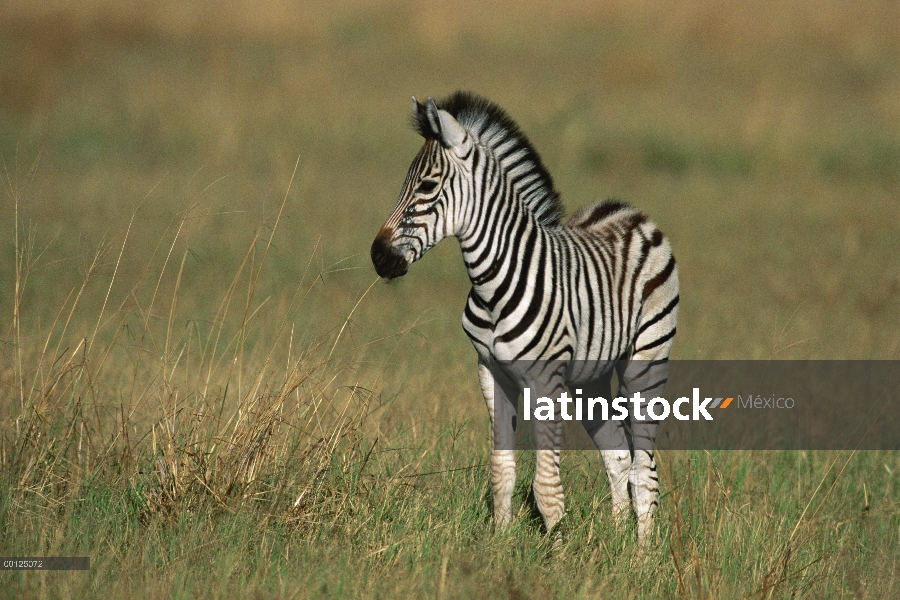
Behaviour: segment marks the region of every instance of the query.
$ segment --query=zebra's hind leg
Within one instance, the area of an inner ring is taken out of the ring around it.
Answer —
[[[659,479],[653,450],[636,449],[629,476],[629,482],[632,494],[632,501],[637,518],[638,540],[640,546],[644,547],[648,542],[653,531],[653,518],[659,504]]]
[[[668,374],[667,348],[663,358],[648,359],[647,354],[641,356],[638,352],[619,373],[621,381],[619,396],[632,397],[636,392],[640,392],[645,401],[643,413],[644,420],[639,420],[633,413],[630,420],[631,432],[632,462],[628,477],[632,503],[638,521],[638,543],[643,547],[648,542],[653,530],[653,517],[659,504],[659,479],[655,458],[655,441],[659,426],[658,422],[648,416],[648,402],[655,397],[661,397]]]
[[[621,421],[604,421],[598,419],[583,422],[588,434],[594,442],[601,454],[610,484],[613,518],[617,524],[623,525],[627,519],[630,503],[628,490],[629,476],[632,465],[632,458],[627,439],[625,429]],[[612,372],[600,379],[583,386],[582,397],[587,398],[603,398],[611,401],[610,390]]]
[[[612,514],[615,522],[619,525],[625,524],[630,506],[628,487],[632,465],[632,458],[629,449],[620,450],[600,450],[609,479],[612,501]],[[624,440],[624,430],[620,425],[617,429],[621,432]]]
[[[481,387],[491,420],[492,436],[492,443],[490,459],[490,476],[492,489],[494,525],[496,530],[502,529],[512,520],[512,498],[516,479],[515,438],[516,402],[518,398],[512,395],[513,389],[509,386],[502,385],[485,363],[479,359],[478,371]]]

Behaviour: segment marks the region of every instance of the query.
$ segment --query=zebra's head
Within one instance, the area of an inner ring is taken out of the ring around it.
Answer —
[[[411,264],[421,258],[426,251],[448,236],[456,235],[458,225],[453,216],[458,213],[453,204],[462,200],[467,191],[458,174],[471,154],[473,143],[471,136],[449,112],[439,108],[430,97],[424,105],[413,99],[413,124],[425,139],[425,143],[411,165],[397,203],[392,213],[380,230],[371,246],[371,258],[379,276],[391,279],[404,275]]]

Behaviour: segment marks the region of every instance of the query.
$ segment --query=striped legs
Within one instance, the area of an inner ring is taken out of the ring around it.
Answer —
[[[627,518],[630,504],[628,486],[632,463],[632,457],[625,427],[621,421],[612,420],[604,422],[585,423],[588,433],[600,451],[609,480],[612,499],[612,513],[616,523],[623,524]],[[600,380],[584,386],[584,398],[599,397],[611,400],[610,390],[611,373]]]
[[[517,396],[510,395],[512,391],[495,384],[494,375],[483,361],[479,359],[478,372],[482,391],[491,420],[492,442],[490,461],[490,475],[492,488],[495,529],[499,530],[510,523],[512,515],[511,503],[516,477],[516,463],[514,450],[516,407]]]
[[[626,448],[614,450],[600,450],[602,456],[610,484],[612,500],[612,512],[614,520],[621,525],[626,521],[630,502],[628,489],[629,477],[632,467],[632,458],[626,442]],[[608,426],[612,433],[620,436],[623,442],[625,441],[624,427],[620,425],[616,427]],[[609,441],[603,441],[601,447],[612,447]]]
[[[534,427],[536,447],[536,466],[533,484],[533,491],[537,506],[544,520],[546,530],[548,534],[561,519],[564,513],[564,496],[562,483],[560,475],[560,448],[562,436],[562,422],[558,420],[552,421],[535,421]]]
[[[638,519],[638,539],[640,544],[644,545],[652,531],[652,517],[658,505],[659,493],[658,477],[652,448],[641,447],[633,449],[634,438],[621,421],[608,421],[597,431],[592,434],[592,438],[599,449],[605,465],[610,484],[614,519],[621,524],[626,520],[630,503]],[[632,433],[638,428],[641,436],[652,441],[655,437],[656,424],[649,424],[653,429],[651,433],[644,424],[634,426],[632,420]]]
[[[536,460],[535,473],[532,487],[536,504],[543,518],[548,535],[563,517],[565,506],[563,489],[560,473],[560,449],[562,441],[562,417],[560,411],[554,402],[552,420],[533,420],[536,452]],[[535,398],[544,397],[555,400],[563,390],[563,378],[562,363],[548,363],[544,361],[537,361],[531,365],[525,378],[533,391]],[[556,533],[555,542],[562,541],[559,532]]]
[[[651,420],[640,421],[631,417],[626,421],[597,421],[585,424],[591,437],[601,453],[610,483],[614,519],[619,523],[623,523],[627,517],[630,503],[638,520],[638,542],[642,547],[648,542],[653,530],[653,517],[659,503],[659,481],[654,454],[658,423]],[[668,372],[667,346],[662,358],[655,360],[646,360],[646,354],[617,366],[620,384],[617,397],[631,398],[638,391],[646,401],[662,395]],[[601,397],[610,399],[610,376],[585,386],[585,397]],[[645,403],[642,413],[645,417],[647,412]]]
[[[632,503],[638,522],[638,542],[642,547],[648,542],[653,530],[653,517],[659,504],[659,480],[654,453],[659,424],[648,417],[646,402],[642,413],[646,420],[640,421],[633,418],[629,420],[632,463],[628,475],[628,479]],[[637,391],[648,402],[654,398],[662,396],[668,373],[668,344],[662,351],[658,350],[652,354],[648,351],[636,353],[629,362],[618,369],[621,384],[618,395],[631,398]]]
[[[516,426],[516,406],[519,388],[507,382],[504,376],[497,377],[484,362],[479,360],[479,380],[491,420],[492,430],[492,444],[490,460],[490,471],[494,510],[495,529],[502,529],[511,521],[512,513],[511,503],[516,477],[516,463],[514,450]],[[564,514],[564,496],[559,469],[562,421],[551,421],[535,421],[536,467],[533,488],[536,504],[543,517],[547,532],[551,531]],[[560,383],[557,390],[563,389]]]
[[[632,494],[632,501],[637,519],[638,539],[639,545],[644,546],[648,543],[653,530],[653,517],[659,504],[659,481],[654,454],[653,450],[646,450],[636,449],[629,476],[629,483]]]

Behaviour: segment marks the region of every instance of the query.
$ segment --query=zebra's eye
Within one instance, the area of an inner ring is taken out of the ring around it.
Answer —
[[[438,185],[437,181],[431,180],[422,180],[417,188],[417,192],[426,194],[432,192]]]

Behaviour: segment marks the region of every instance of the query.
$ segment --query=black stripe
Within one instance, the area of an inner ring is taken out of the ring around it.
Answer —
[[[642,299],[646,300],[650,294],[668,280],[674,270],[675,264],[675,260],[673,255],[670,255],[669,261],[663,270],[645,283]]]
[[[638,373],[633,376],[632,379],[638,379],[642,377],[652,368],[659,365],[667,362],[669,358],[664,358],[651,361],[636,361],[640,363],[645,363],[645,367]]]
[[[544,296],[544,280],[546,256],[546,245],[543,240],[539,240],[536,229],[530,239],[536,240],[530,250],[523,253],[527,260],[531,260],[533,265],[533,251],[534,245],[538,245],[539,251],[537,258],[538,269],[534,280],[534,289],[526,313],[513,328],[498,338],[500,342],[507,343],[521,336],[533,323],[540,314]],[[502,320],[516,310],[524,296],[529,278],[526,271],[518,273],[518,281],[512,296],[500,313],[498,320]]]
[[[497,288],[493,296],[488,302],[488,310],[493,311],[499,302],[506,294],[513,282],[518,277],[517,285],[511,298],[504,308],[505,313],[501,313],[498,320],[502,320],[510,311],[515,309],[516,305],[512,302],[519,300],[524,292],[524,285],[527,281],[527,276],[521,276],[515,269],[511,268],[507,270],[506,275]],[[528,257],[532,256],[537,240],[537,228],[532,228],[530,234],[524,243],[524,247],[520,250],[517,248],[521,239],[521,234],[517,235],[512,241],[513,245],[508,251],[514,256],[524,256]],[[527,221],[523,220],[523,225],[527,226]]]
[[[667,341],[673,338],[676,332],[676,328],[673,328],[670,332],[664,335],[652,342],[634,351],[635,354],[642,351],[658,346]]]
[[[630,208],[627,204],[617,200],[607,200],[596,206],[586,220],[577,225],[581,228],[588,228],[598,222],[603,220],[613,214],[625,209]]]
[[[481,329],[489,330],[493,330],[493,323],[483,319],[476,315],[472,311],[470,307],[468,301],[464,310],[467,320],[475,326]]]
[[[676,295],[665,308],[648,321],[644,322],[638,331],[636,337],[637,339],[647,329],[658,322],[672,311],[679,302],[680,295]]]

